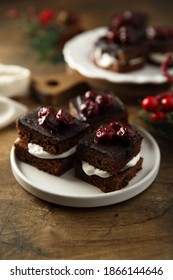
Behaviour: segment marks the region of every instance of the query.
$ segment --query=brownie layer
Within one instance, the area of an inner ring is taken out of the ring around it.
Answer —
[[[148,44],[146,40],[138,42],[137,44],[133,45],[119,45],[115,43],[111,42],[110,43],[106,37],[102,37],[100,38],[99,38],[95,45],[94,53],[93,55],[93,59],[94,63],[101,67],[114,71],[119,72],[126,72],[138,69],[143,67],[143,66],[146,62],[148,54],[149,48]],[[101,57],[101,56],[105,54],[109,55],[112,61],[111,63],[105,66],[102,66],[99,62],[99,56]]]
[[[74,155],[70,156],[66,158],[60,159],[44,159],[38,158],[32,155],[28,152],[28,147],[27,143],[21,140],[17,141],[14,145],[15,147],[15,154],[18,159],[39,169],[50,174],[57,175],[55,176],[59,176],[61,175],[67,171],[72,167],[74,159]]]
[[[95,136],[95,132],[90,135],[87,136],[83,139],[79,141],[79,144],[77,148],[77,158],[87,162],[91,165],[95,167],[108,172],[114,175],[120,170],[134,157],[140,152],[141,147],[142,137],[138,132],[137,137],[132,143],[131,143],[127,145],[118,140],[117,141],[114,145],[105,145],[98,143],[97,144],[94,140]]]
[[[136,176],[137,172],[142,168],[142,164],[143,160],[144,159],[140,158],[134,167],[132,167],[121,172],[119,172],[115,175],[111,176],[107,178],[102,178],[98,176],[94,175],[90,176],[86,175],[82,168],[80,160],[76,160],[74,164],[75,170],[75,176],[80,179],[99,188],[102,191],[106,193],[109,192],[115,191],[123,188],[128,185],[129,181],[135,176]]]
[[[52,133],[52,132],[48,130],[43,128],[38,122],[38,112],[39,108],[33,112],[29,113],[25,116],[20,117],[17,121],[16,124],[18,130],[18,134],[19,136],[24,142],[37,144],[41,146],[46,151],[52,154],[59,154],[64,152],[77,145],[78,141],[86,132],[88,125],[77,120],[76,121],[75,119],[73,124],[67,127],[62,128],[57,132]]]
[[[89,130],[93,130],[97,128],[102,124],[108,122],[112,120],[116,120],[122,122],[123,124],[127,124],[128,122],[128,113],[126,108],[122,101],[114,94],[111,92],[106,92],[111,96],[112,100],[112,105],[111,107],[104,110],[103,110],[94,116],[90,117],[85,117],[85,118],[81,115],[80,110],[81,105],[85,102],[85,97],[83,96],[77,96],[77,97],[70,100],[69,104],[69,108],[70,112],[73,116],[81,121],[89,123],[91,127],[93,128]],[[102,93],[98,91],[98,95],[102,95],[102,94]],[[103,94],[107,94],[104,92]]]

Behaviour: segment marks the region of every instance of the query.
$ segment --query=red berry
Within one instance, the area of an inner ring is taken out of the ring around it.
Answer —
[[[137,135],[136,131],[132,128],[128,126],[123,126],[116,132],[118,133],[116,133],[118,137],[122,140],[127,143],[133,143],[134,140],[135,142],[135,140],[137,136]]]
[[[159,103],[157,99],[158,98],[156,98],[152,96],[147,96],[149,97],[144,98],[142,102],[142,106],[143,108],[144,109],[151,112],[155,112],[158,108]]]
[[[91,91],[87,91],[85,94],[85,99],[90,99],[95,100],[96,96],[97,96],[97,92],[93,90],[89,90]]]
[[[96,102],[99,106],[100,107],[104,109],[110,108],[112,105],[112,97],[108,94],[103,95],[99,94],[99,96],[98,94],[95,100]]]
[[[74,122],[74,118],[67,112],[63,109],[61,109],[57,112],[56,117],[60,123],[61,124],[69,126],[73,124]]]
[[[152,114],[151,116],[151,120],[154,121],[160,121],[168,119],[167,118],[166,114],[162,111],[157,111],[157,112]]]
[[[173,111],[173,96],[165,96],[165,97],[161,99],[161,103],[162,107],[164,110],[165,111]]]
[[[172,96],[173,98],[173,92],[172,91],[168,91],[166,92],[162,92],[156,95],[155,98],[160,102],[162,98],[169,96]]]
[[[50,8],[46,8],[40,12],[39,17],[38,19],[40,23],[44,25],[45,24],[46,24],[52,20],[54,18],[55,14],[54,10]]]
[[[109,124],[110,127],[114,129],[115,133],[116,132],[122,127],[122,124],[120,122],[116,121],[112,122]]]
[[[119,31],[117,30],[112,30],[107,33],[107,38],[109,42],[115,42],[119,41]]]
[[[116,136],[115,130],[109,126],[105,127],[104,127],[97,129],[95,137],[95,141],[103,144],[108,144],[112,143]]]
[[[59,123],[56,117],[56,115],[57,111],[52,107],[42,107],[38,112],[38,121],[39,125],[40,125],[45,129],[49,130],[50,132],[54,132],[58,131]]]
[[[94,101],[90,99],[86,99],[86,101],[81,105],[80,110],[81,115],[82,115],[87,118],[93,117],[93,116],[97,115],[98,111],[99,111],[99,107],[97,103]]]

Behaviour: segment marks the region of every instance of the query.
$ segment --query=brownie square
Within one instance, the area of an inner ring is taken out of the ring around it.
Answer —
[[[17,158],[36,167],[41,170],[57,176],[61,175],[72,167],[76,147],[80,138],[84,136],[87,131],[88,127],[88,123],[83,123],[73,117],[62,109],[58,110],[52,107],[41,107],[19,118],[16,122],[16,124],[18,131],[19,140],[15,142],[15,153]]]
[[[171,54],[173,53],[173,29],[172,27],[164,26],[159,26],[153,27],[151,26],[147,28],[147,37],[149,45],[149,61],[157,65],[161,65],[164,60],[166,56],[166,55]]]
[[[148,55],[149,48],[148,43],[147,41],[143,39],[138,42],[131,44],[118,44],[114,42],[110,42],[106,36],[105,36],[98,39],[95,45],[93,53],[93,60],[95,64],[99,67],[115,72],[124,73],[140,69],[145,65]]]
[[[119,138],[117,133],[116,137],[111,140],[105,138],[104,143],[96,141],[97,130],[91,134],[79,141],[76,157],[75,164],[75,174],[78,178],[96,186],[102,190],[102,191],[107,192],[119,189],[127,185],[128,183],[136,174],[141,168],[143,159],[140,155],[141,144],[142,140],[142,136],[133,127],[127,126],[120,126],[128,128],[127,130],[134,132],[135,137],[129,141],[125,142],[123,138]],[[101,128],[105,129],[105,126]]]
[[[71,99],[69,103],[69,110],[72,115],[78,119],[83,122],[87,122],[90,126],[90,131],[92,131],[99,127],[101,124],[109,122],[112,120],[115,120],[120,121],[125,124],[128,123],[128,113],[127,109],[124,104],[113,92],[109,91],[91,90],[92,91],[88,91],[83,95],[81,95]]]

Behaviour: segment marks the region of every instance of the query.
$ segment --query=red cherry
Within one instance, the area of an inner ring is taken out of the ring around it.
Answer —
[[[101,108],[106,109],[111,107],[112,105],[112,99],[111,95],[107,94],[106,96],[106,94],[104,95],[98,94],[95,100],[95,101]]]
[[[164,97],[171,96],[173,97],[173,92],[172,91],[168,91],[166,92],[162,92],[156,95],[155,97],[160,103],[161,101]]]
[[[49,22],[55,17],[55,13],[53,9],[49,8],[46,8],[40,12],[38,19],[40,24],[44,24],[43,25],[48,23]]]
[[[95,137],[95,141],[103,144],[108,144],[112,143],[114,139],[116,136],[115,130],[109,126],[105,127],[102,127],[98,129],[97,129]]]
[[[69,126],[73,124],[74,122],[74,118],[67,112],[63,109],[61,109],[57,112],[56,117],[60,123],[61,124]]]
[[[94,101],[98,93],[96,91],[92,90],[88,91],[85,93],[85,99],[92,99]]]
[[[108,41],[111,42],[115,42],[119,41],[119,31],[115,29],[115,30],[108,31],[107,36]]]
[[[137,134],[137,132],[132,128],[128,126],[123,126],[116,132],[118,133],[116,133],[118,137],[122,140],[127,143],[132,143],[136,140]]]
[[[167,118],[166,114],[162,111],[157,111],[157,112],[152,114],[151,116],[151,120],[154,121],[160,121],[168,119]]]
[[[114,129],[115,133],[116,132],[122,127],[122,123],[121,123],[117,121],[113,121],[115,122],[111,122],[109,125],[110,127]]]
[[[53,132],[57,132],[59,129],[59,123],[56,117],[56,113],[57,113],[56,109],[52,107],[42,107],[38,112],[38,122],[43,128],[48,130],[52,133]]]
[[[80,110],[81,115],[82,115],[87,118],[88,118],[92,117],[91,118],[96,115],[98,114],[99,108],[98,104],[94,101],[90,99],[86,99],[84,103],[82,105],[81,103]]]
[[[158,108],[159,103],[157,99],[158,98],[156,98],[152,96],[147,96],[149,97],[144,98],[142,102],[142,106],[143,108],[144,109],[151,112],[155,112]]]
[[[173,96],[168,96],[170,95],[166,96],[165,97],[161,99],[161,103],[162,107],[164,110],[165,111],[173,111]]]

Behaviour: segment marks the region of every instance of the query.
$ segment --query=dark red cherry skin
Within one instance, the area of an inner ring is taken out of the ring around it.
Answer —
[[[61,125],[64,125],[69,126],[73,124],[74,122],[74,118],[67,112],[63,109],[61,109],[57,112],[56,117],[57,119]]]
[[[102,94],[98,95],[97,96],[95,100],[95,101],[99,106],[100,108],[104,108],[106,109],[111,107],[112,105],[112,98],[109,94],[101,95]]]
[[[148,38],[154,40],[158,40],[162,41],[170,39],[173,39],[173,28],[169,27],[150,27],[148,30]]]
[[[132,128],[128,126],[123,126],[116,132],[118,133],[116,133],[119,138],[120,139],[127,143],[132,143],[136,140],[137,136],[137,135],[136,131]]]
[[[107,35],[108,41],[113,42],[117,44],[127,45],[131,45],[137,42],[137,39],[135,31],[133,27],[131,26],[123,26],[116,30],[109,31]]]
[[[121,122],[115,121],[113,123],[112,121],[109,125],[110,127],[114,129],[115,133],[116,132],[123,126]]]
[[[119,32],[116,28],[115,30],[108,31],[107,36],[108,41],[111,42],[115,42],[119,43]]]
[[[164,91],[166,92],[162,92],[156,95],[155,97],[160,103],[162,99],[168,96],[169,96],[173,97],[173,91]]]
[[[98,94],[96,91],[92,90],[88,91],[85,93],[85,99],[92,99],[94,101],[96,97]]]
[[[119,35],[120,41],[123,45],[124,44],[130,45],[136,43],[137,40],[134,28],[131,26],[124,26],[126,27],[121,27],[119,31]]]
[[[105,144],[109,145],[110,144],[114,141],[116,137],[116,133],[115,133],[114,129],[109,126],[105,127],[104,127],[97,129],[95,137],[95,141],[98,143]]]
[[[161,105],[164,111],[170,112],[168,111],[173,111],[173,96],[168,96],[170,95],[163,97],[161,100]]]
[[[59,123],[56,117],[56,115],[57,111],[52,107],[42,107],[38,112],[38,121],[39,125],[40,125],[44,128],[50,131],[51,132],[57,132],[59,128]]]
[[[120,28],[122,26],[131,25],[137,27],[138,27],[140,23],[140,19],[137,15],[130,11],[125,11],[122,15],[118,15],[112,18],[111,23],[111,28]]]
[[[143,109],[148,110],[146,111],[154,112],[158,109],[158,105],[159,105],[158,99],[153,96],[147,96],[147,97],[143,99],[142,104]]]
[[[154,121],[163,121],[167,119],[166,113],[162,111],[158,111],[152,114],[151,115],[151,120]]]
[[[86,99],[84,103],[81,105],[80,110],[81,115],[82,115],[87,118],[93,117],[98,114],[99,108],[98,104],[94,101],[90,99]]]

